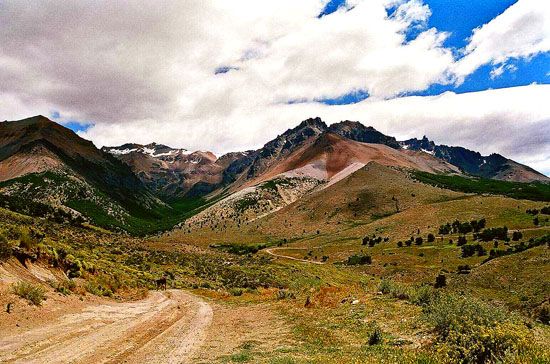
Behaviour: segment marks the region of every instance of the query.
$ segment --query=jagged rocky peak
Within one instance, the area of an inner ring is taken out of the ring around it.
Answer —
[[[356,121],[345,120],[331,125],[328,129],[328,131],[339,135],[346,138],[365,143],[384,144],[396,149],[400,149],[400,145],[394,137],[388,136],[378,131],[371,126],[366,126],[360,122]]]
[[[425,136],[424,135],[422,139],[420,139],[414,138],[399,142],[401,146],[405,149],[417,150],[434,151],[436,146],[436,144]]]

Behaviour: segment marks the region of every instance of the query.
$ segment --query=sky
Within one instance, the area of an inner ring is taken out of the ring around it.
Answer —
[[[110,1],[104,0],[32,1],[0,0],[0,120],[14,120],[41,114],[72,129],[98,146],[155,142],[191,150],[211,150],[217,154],[257,148],[306,118],[319,116],[329,124],[343,120],[358,120],[398,139],[427,136],[439,144],[460,145],[487,154],[497,152],[550,175],[550,1],[544,0],[236,0],[206,0]]]

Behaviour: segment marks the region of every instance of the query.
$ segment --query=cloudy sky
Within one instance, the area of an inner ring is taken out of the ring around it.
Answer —
[[[0,120],[13,120],[41,113],[69,127],[99,146],[131,142],[146,143],[154,141],[176,147],[211,150],[217,153],[256,148],[307,117],[320,116],[329,123],[347,119],[361,121],[399,139],[426,135],[439,143],[465,146],[484,153],[499,152],[550,175],[550,2],[546,0],[299,0],[231,0],[81,1],[0,0]]]

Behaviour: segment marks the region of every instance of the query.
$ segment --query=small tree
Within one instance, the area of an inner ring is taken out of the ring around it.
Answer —
[[[440,273],[436,278],[436,279],[434,287],[437,288],[441,288],[446,286],[446,277],[445,275]]]
[[[423,238],[421,237],[417,237],[415,240],[415,244],[418,245],[422,245],[423,241]]]
[[[512,235],[512,240],[514,241],[516,241],[520,240],[523,236],[521,232],[519,231],[514,231]]]
[[[412,241],[410,240],[406,240],[405,243],[407,247],[410,247],[412,243]]]
[[[435,236],[431,233],[429,234],[428,234],[427,238],[427,242],[429,242],[430,243],[435,241]]]
[[[539,224],[539,218],[537,217],[536,216],[533,220],[533,224],[536,226],[540,225]]]
[[[401,241],[400,240],[397,244],[397,245],[399,248],[403,247],[403,242]]]
[[[467,242],[467,240],[465,236],[459,236],[457,243],[457,246],[461,246],[466,244]]]

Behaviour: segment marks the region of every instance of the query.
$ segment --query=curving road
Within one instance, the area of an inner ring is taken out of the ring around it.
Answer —
[[[209,304],[198,297],[178,290],[152,291],[146,299],[134,302],[104,304],[89,306],[81,312],[62,316],[56,320],[40,327],[12,337],[0,337],[0,362],[7,363],[189,363],[192,355],[202,344],[213,316],[213,311]]]

